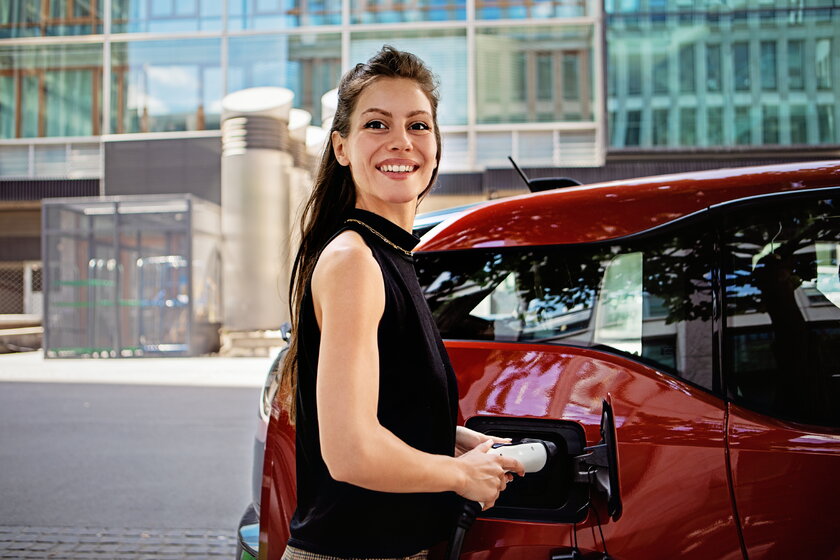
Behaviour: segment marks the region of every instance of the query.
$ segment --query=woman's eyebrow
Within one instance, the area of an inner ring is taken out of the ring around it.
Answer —
[[[377,108],[373,107],[375,108],[370,108],[363,111],[362,115],[370,113],[376,113],[381,114],[389,118],[393,117],[392,113],[386,110]],[[418,115],[425,115],[431,118],[431,114],[427,111],[423,110],[416,110],[412,111],[405,116],[409,118]]]

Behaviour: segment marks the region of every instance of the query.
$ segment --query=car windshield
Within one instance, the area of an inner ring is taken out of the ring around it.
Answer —
[[[510,249],[491,249],[418,254],[416,264],[420,281],[443,337],[450,339],[538,342],[608,349],[634,357],[655,367],[678,375],[690,370],[695,382],[707,387],[711,382],[711,359],[700,359],[704,366],[696,368],[698,354],[705,358],[711,358],[711,301],[709,245],[699,231],[685,231],[643,242],[576,246],[544,246]],[[693,346],[686,352],[687,341]]]

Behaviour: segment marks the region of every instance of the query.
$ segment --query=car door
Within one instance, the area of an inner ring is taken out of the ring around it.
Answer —
[[[752,201],[727,217],[721,238],[724,255],[725,319],[723,330],[723,362],[729,397],[728,443],[734,496],[746,553],[751,560],[762,558],[840,558],[840,539],[836,533],[840,524],[840,485],[837,481],[840,465],[840,264],[840,188],[805,194],[773,196]]]
[[[586,445],[598,444],[603,399],[612,401],[618,447],[618,474],[623,514],[617,521],[610,520],[595,487],[583,490],[595,506],[578,510],[575,491],[551,486],[564,476],[573,478],[574,461],[569,461],[542,485],[538,479],[511,483],[495,507],[474,525],[464,544],[464,554],[483,558],[563,558],[575,542],[583,552],[608,552],[612,558],[742,558],[742,552],[731,500],[725,449],[726,404],[715,366],[712,275],[715,225],[705,217],[622,241],[574,245],[485,249],[419,254],[415,264],[459,379],[460,410],[468,425],[479,426],[505,419],[505,436],[516,437],[518,427],[529,436],[573,423],[583,427]]]

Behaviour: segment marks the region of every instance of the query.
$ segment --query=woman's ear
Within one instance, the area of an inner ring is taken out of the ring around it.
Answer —
[[[345,140],[338,131],[332,131],[331,136],[331,141],[334,154],[338,163],[343,166],[347,166],[349,163],[349,159],[346,153],[346,147]]]

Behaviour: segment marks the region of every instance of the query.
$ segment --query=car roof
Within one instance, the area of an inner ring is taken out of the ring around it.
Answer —
[[[432,251],[596,242],[640,233],[718,204],[751,196],[840,185],[840,160],[725,169],[615,181],[523,195],[481,204],[439,225],[424,237],[416,251]]]

